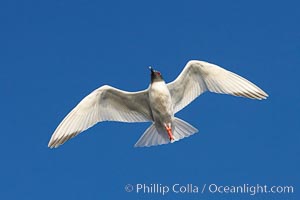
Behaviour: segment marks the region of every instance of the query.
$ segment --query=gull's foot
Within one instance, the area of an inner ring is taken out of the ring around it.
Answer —
[[[166,130],[168,134],[170,141],[174,140],[174,138],[172,134],[172,128],[169,126],[165,125]]]

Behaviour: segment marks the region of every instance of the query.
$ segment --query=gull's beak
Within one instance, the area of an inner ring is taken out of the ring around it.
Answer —
[[[150,69],[151,73],[154,73],[155,70],[150,66],[149,67],[149,71]]]

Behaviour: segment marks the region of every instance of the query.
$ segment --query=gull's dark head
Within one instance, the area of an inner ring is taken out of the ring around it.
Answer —
[[[151,72],[151,83],[160,81],[164,81],[163,80],[162,76],[160,72],[155,70],[150,66],[149,65],[149,69]]]

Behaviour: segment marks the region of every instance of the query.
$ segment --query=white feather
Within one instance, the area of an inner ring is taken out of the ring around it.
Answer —
[[[174,106],[174,113],[176,113],[182,109],[200,95],[206,91],[209,91],[217,93],[228,94],[236,96],[246,97],[254,99],[265,99],[269,96],[265,92],[251,82],[240,76],[222,68],[216,65],[202,61],[193,60],[188,62],[183,70],[179,76],[172,82],[168,84],[168,88],[171,94],[172,99]]]
[[[151,113],[148,101],[148,94],[147,90],[142,91],[138,92],[128,92],[117,89],[110,86],[102,86],[91,93],[82,100],[62,121],[54,132],[49,142],[48,146],[52,148],[57,147],[65,142],[69,139],[75,136],[99,122],[104,121],[111,121],[134,122],[143,122],[152,121]]]

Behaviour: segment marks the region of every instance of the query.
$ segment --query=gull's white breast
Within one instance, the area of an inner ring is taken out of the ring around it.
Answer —
[[[164,123],[171,123],[173,116],[174,116],[173,105],[169,89],[168,88],[164,81],[160,81],[158,82],[154,82],[151,86],[149,92],[149,99],[150,105],[152,112],[153,117],[155,122],[160,124],[161,125]]]

